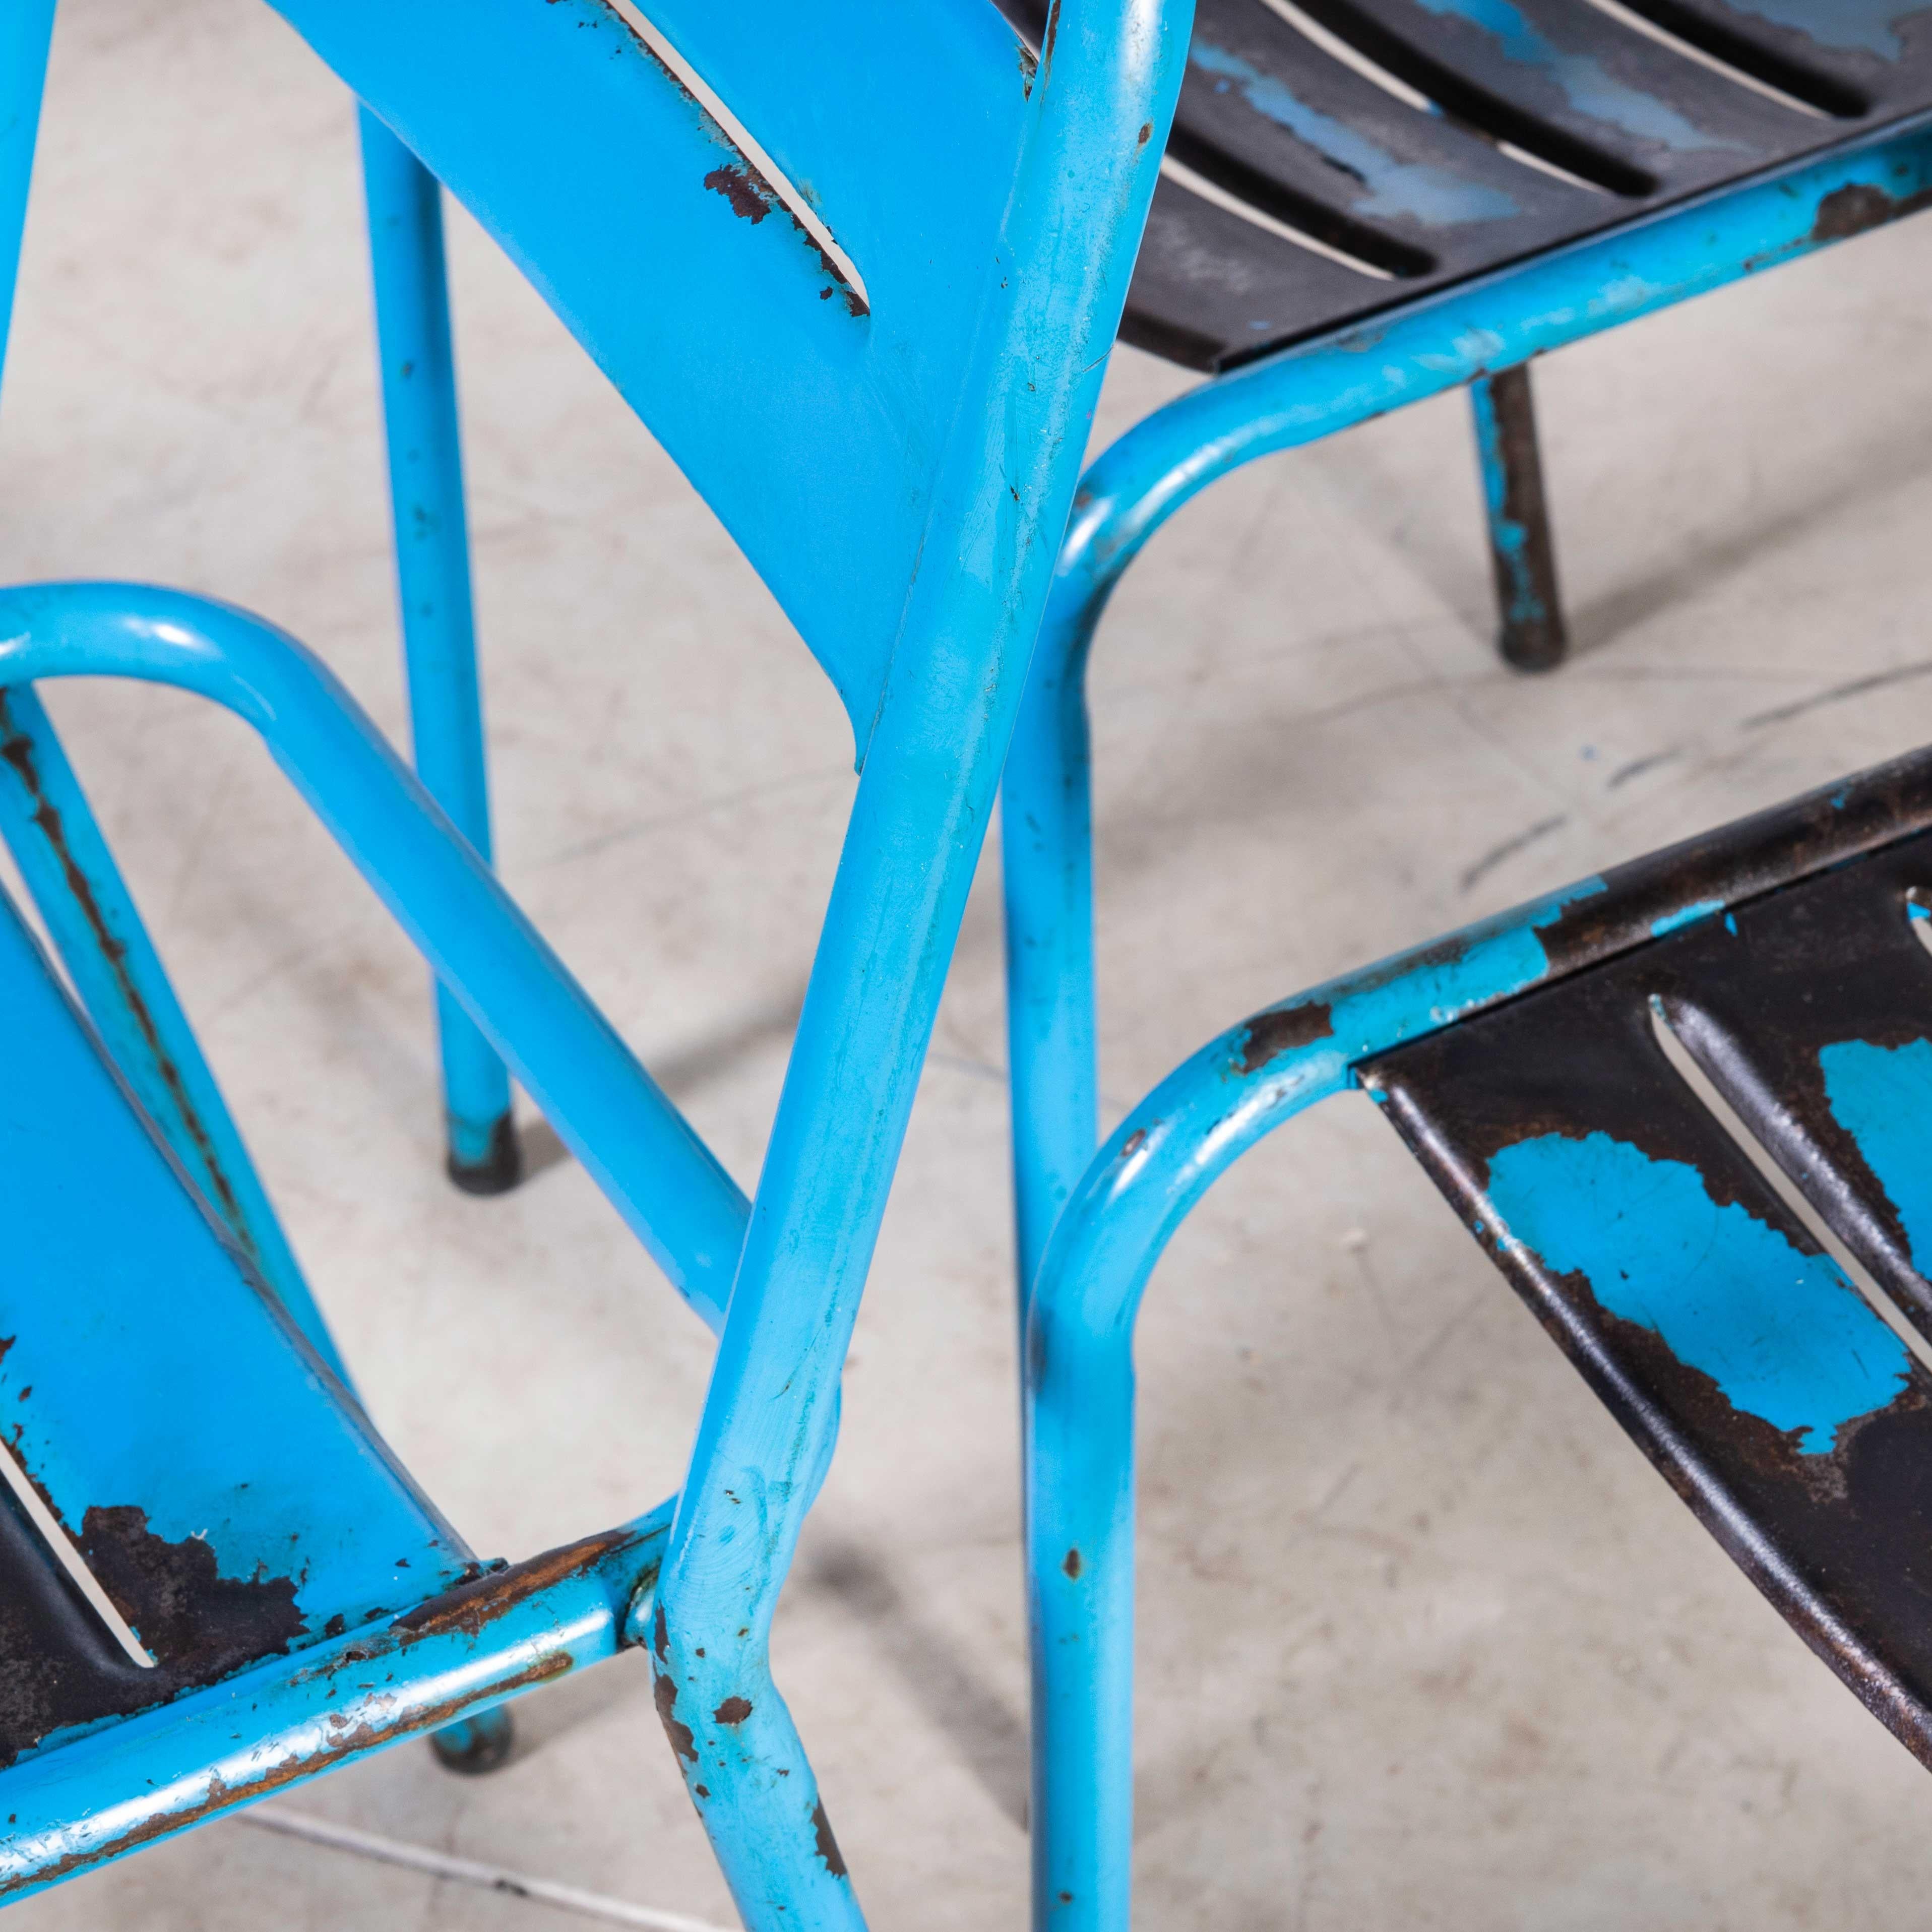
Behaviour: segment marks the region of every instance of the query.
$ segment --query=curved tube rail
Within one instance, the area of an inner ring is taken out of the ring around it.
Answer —
[[[1025,1341],[1025,1460],[1034,1705],[1034,1924],[1064,1932],[1120,1932],[1128,1923],[1134,1586],[1134,1328],[1148,1277],[1170,1237],[1216,1178],[1259,1139],[1306,1108],[1357,1083],[1361,1064],[1559,978],[1612,959],[1777,887],[1826,872],[1932,824],[1932,788],[1922,753],[1576,884],[1287,1000],[1220,1034],[1167,1078],[1130,1113],[1088,1166],[1053,1232],[1034,1288]]]
[[[1089,465],[1076,496],[1004,773],[1001,813],[1018,1249],[1023,1300],[1058,1215],[1092,1155],[1096,1138],[1089,741],[1084,685],[1087,656],[1107,598],[1142,548],[1175,512],[1216,480],[1262,456],[1306,444],[1392,410],[1486,376],[1914,212],[1932,198],[1932,120],[1923,116],[1814,160],[1690,201],[1601,238],[1576,243],[1247,366],[1194,389],[1142,420]]]
[[[282,769],[686,1299],[714,1330],[719,1330],[750,1208],[742,1192],[332,673],[296,640],[256,617],[212,600],[140,585],[85,582],[0,590],[0,688],[71,676],[111,676],[174,685],[222,704],[255,728]]]

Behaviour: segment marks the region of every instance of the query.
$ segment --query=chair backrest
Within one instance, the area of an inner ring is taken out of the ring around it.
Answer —
[[[999,227],[1016,177],[1034,62],[988,0],[819,0],[808,7],[756,0],[726,10],[688,0],[654,0],[652,24],[717,93],[856,267],[850,280],[769,180],[615,6],[603,0],[274,0],[279,10],[516,260],[724,522],[838,688],[863,754],[961,398],[969,343],[1000,278]]]

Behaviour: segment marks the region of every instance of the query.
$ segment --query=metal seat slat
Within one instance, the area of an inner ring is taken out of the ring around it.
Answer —
[[[1581,0],[1312,0],[1310,10],[1346,38],[1403,50],[1416,64],[1441,74],[1446,91],[1460,86],[1592,152],[1650,176],[1648,193],[1632,184],[1631,199],[1678,195],[1739,176],[1843,135],[1844,128],[1765,95]],[[1488,124],[1481,109],[1472,106],[1471,117]]]
[[[1657,23],[1804,98],[1816,95],[1828,111],[1879,119],[1924,105],[1928,64],[1932,64],[1932,21],[1894,0],[1779,0],[1754,7],[1723,0],[1640,0],[1640,10]]]
[[[1932,32],[1910,14],[1795,5],[1778,21],[1713,0],[1644,0],[1630,12],[1720,61],[1730,46],[1744,80],[1582,0],[1298,0],[1309,19],[1438,109],[1408,103],[1316,44],[1261,0],[1201,0],[1171,155],[1248,206],[1394,274],[1359,274],[1170,183],[1144,242],[1123,332],[1125,339],[1195,368],[1216,370],[1624,223],[1932,107]],[[1578,178],[1567,180],[1504,150],[1510,146]],[[1013,0],[1009,10],[1026,26],[1028,8]]]
[[[1371,239],[1354,250],[1373,258],[1374,238],[1386,237],[1428,267],[1458,268],[1502,251],[1520,254],[1561,237],[1600,212],[1600,196],[1506,157],[1495,146],[1442,116],[1419,110],[1336,59],[1255,0],[1201,0],[1170,152],[1186,159],[1184,143],[1218,148],[1314,207],[1330,208]]]

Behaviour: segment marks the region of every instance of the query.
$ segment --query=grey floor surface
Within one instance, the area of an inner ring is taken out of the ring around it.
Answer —
[[[1142,1924],[1159,1928],[1828,1929],[1924,1922],[1932,1784],[1802,1649],[1600,1412],[1366,1105],[1344,1102],[1283,1132],[1222,1184],[1163,1262],[1146,1314],[1138,1881]],[[1496,664],[1465,404],[1455,395],[1246,472],[1182,514],[1130,578],[1106,622],[1095,676],[1105,1091],[1115,1113],[1216,1028],[1296,986],[1922,740],[1932,730],[1931,222],[1921,221],[1573,350],[1538,368],[1579,659],[1558,676],[1526,681]],[[520,1556],[633,1514],[674,1486],[705,1382],[708,1342],[577,1170],[560,1161],[502,1202],[464,1201],[442,1181],[422,971],[241,726],[186,697],[75,686],[51,700],[379,1421],[478,1547]],[[63,0],[0,436],[0,575],[146,577],[220,594],[272,615],[318,648],[390,732],[404,731],[352,116],[342,92],[256,0]],[[746,1182],[753,1180],[854,781],[835,696],[707,513],[505,262],[459,217],[452,241],[502,871],[513,890]],[[777,1661],[874,1924],[969,1932],[1022,1922],[1024,1739],[997,878],[989,862],[969,917],[848,1376],[844,1439],[782,1616]],[[722,1922],[730,1906],[652,1717],[644,1668],[630,1658],[520,1706],[522,1755],[494,1780],[459,1782],[412,1745],[287,1801],[364,1829]],[[18,1930],[542,1928],[555,1914],[224,1822],[20,1907]],[[1184,386],[1175,371],[1124,351],[1108,378],[1102,437]]]

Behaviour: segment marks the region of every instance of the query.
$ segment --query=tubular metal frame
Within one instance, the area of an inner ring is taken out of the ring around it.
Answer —
[[[1055,1218],[1087,1166],[1096,1142],[1090,741],[1084,685],[1088,656],[1108,598],[1142,548],[1177,510],[1219,479],[1262,456],[1304,445],[1431,394],[1525,368],[1532,358],[1914,212],[1932,196],[1932,116],[1668,211],[1626,229],[1564,248],[1203,384],[1141,421],[1088,466],[1076,496],[1003,782],[1001,818],[1018,1264],[1023,1304]]]
[[[1130,1112],[1079,1179],[1048,1241],[1030,1298],[1023,1352],[1028,1585],[1033,1698],[1034,1924],[1060,1932],[1125,1932],[1130,1906],[1136,1448],[1133,1336],[1143,1295],[1166,1244],[1216,1179],[1262,1138],[1310,1106],[1354,1087],[1388,1106],[1393,1054],[1544,987],[1727,932],[1801,881],[1844,881],[1855,863],[1924,832],[1928,816],[1926,758],[1922,752],[1561,890],[1285,1000],[1224,1032],[1192,1055]],[[1646,1436],[1641,1376],[1568,1334],[1559,1336],[1598,1394],[1807,1642],[1922,1760],[1928,1756],[1923,1713],[1861,1618],[1870,1596],[1852,1561],[1798,1576],[1776,1532],[1708,1470],[1710,1442],[1672,1411]],[[1652,1198],[1636,1211],[1607,1190],[1571,1204],[1586,1222],[1608,1220],[1619,1204],[1652,1235],[1670,1214]],[[1474,1227],[1500,1258],[1518,1246],[1520,1234],[1485,1196]],[[1825,1376],[1831,1352],[1794,1342],[1791,1359]],[[1404,1136],[1432,1173],[1432,1131],[1403,1124]],[[1709,1252],[1712,1229],[1705,1223],[1681,1232],[1693,1256]],[[1923,919],[1924,907],[1908,896],[1892,904],[1902,943],[1907,916]],[[1891,1336],[1846,1280],[1841,1292],[1878,1335]],[[1762,1340],[1764,1301],[1751,1300],[1744,1332]],[[1720,1426],[1756,1420],[1746,1397]],[[1870,1540],[1874,1516],[1860,1513],[1854,1534]],[[1904,1015],[1887,1008],[1882,1024],[1897,1030]],[[1922,874],[1922,850],[1904,868]]]
[[[165,1060],[190,1100],[154,1121],[238,1242],[253,1225],[214,1180],[246,1168],[232,1124],[179,1077],[159,968],[31,689],[47,677],[104,674],[178,685],[229,707],[248,722],[420,949],[466,1018],[532,1096],[721,1342],[692,1460],[674,1510],[466,1584],[393,1620],[380,1635],[318,1646],[23,1760],[4,1772],[0,1897],[18,1896],[409,1734],[455,1724],[624,1642],[648,1642],[662,1722],[746,1924],[764,1932],[864,1924],[805,1752],[769,1668],[768,1635],[778,1594],[836,1439],[838,1376],[998,782],[1178,85],[1189,10],[1158,0],[1072,4],[1036,65],[970,22],[998,95],[970,104],[1014,138],[1011,191],[988,254],[973,261],[976,302],[925,477],[874,416],[851,414],[854,446],[904,467],[878,484],[920,507],[928,564],[914,574],[873,695],[847,638],[810,638],[855,715],[863,770],[754,1202],[744,1198],[503,894],[478,850],[314,658],[262,621],[208,599],[129,584],[55,584],[0,592],[0,682],[46,804],[8,818],[38,867],[37,886],[104,909],[100,921],[68,921],[68,939],[127,966],[74,976],[108,1049],[138,1090],[171,1094]],[[672,178],[651,217],[711,224],[721,324],[762,330],[764,355],[870,352],[864,304],[766,320],[754,296],[844,284],[782,234],[752,235],[768,212],[701,108],[670,89],[593,6],[571,12],[505,11],[498,45],[474,31],[462,47],[495,84],[526,74],[520,36],[560,88],[596,60],[609,89],[570,136],[602,140],[634,109],[667,154],[704,157],[703,183]],[[460,78],[424,74],[409,36],[458,25],[455,10],[401,21],[380,8],[284,1],[332,62],[432,116],[432,135],[460,144],[473,188],[496,166]],[[626,313],[604,229],[543,208],[521,232],[497,206],[508,239],[541,264],[546,242],[592,296]],[[736,480],[767,420],[725,395],[721,474]],[[7,270],[16,261],[26,158],[0,146],[0,214]],[[769,567],[809,532],[754,524],[751,532]],[[907,239],[904,312],[915,314],[928,244]],[[928,284],[925,299],[958,332],[958,288]],[[754,82],[796,83],[776,43]],[[865,529],[875,573],[898,566]],[[875,288],[898,266],[881,248]],[[646,358],[637,386],[664,379]]]
[[[401,633],[418,772],[460,830],[486,860],[490,852],[487,760],[471,597],[470,565],[439,184],[392,133],[367,110],[358,112]],[[166,1060],[181,1072],[182,1093],[166,1097],[158,1118],[182,1110],[207,1128],[208,1149],[190,1164],[220,1196],[231,1181],[268,1248],[256,1256],[294,1309],[306,1309],[308,1294],[266,1207],[251,1169],[104,846],[72,855],[72,877],[49,872],[32,838],[20,836],[18,789],[12,788],[0,824],[18,862],[32,868],[34,896],[56,932],[98,914],[130,948],[119,1001],[139,1032],[154,1035],[136,1064]],[[491,1194],[514,1186],[521,1172],[506,1072],[459,1009],[437,990],[449,1174],[465,1191]],[[0,360],[10,321],[56,0],[17,0],[0,26]],[[70,970],[94,973],[82,961],[93,944],[82,933],[78,946],[60,941]],[[28,693],[16,706],[32,724],[34,700]]]
[[[1913,212],[1932,196],[1932,121],[1924,120],[1561,250],[1208,382],[1144,419],[1109,448],[1083,476],[1003,781],[1002,814],[1015,1191],[1026,1396],[1029,1584],[1034,1679],[1034,1924],[1060,1932],[1120,1932],[1127,1923],[1131,1794],[1133,1466],[1132,1334],[1142,1294],[1162,1249],[1216,1176],[1275,1126],[1351,1084],[1359,1060],[1540,984],[1552,970],[1535,935],[1573,901],[1603,889],[1595,880],[1311,993],[1219,1036],[1148,1096],[1095,1152],[1098,1132],[1088,657],[1107,598],[1143,545],[1180,506],[1240,466],[1465,382],[1492,382],[1542,353]],[[1684,915],[1702,887],[1655,908],[1660,931]],[[1332,1033],[1308,1018],[1318,1009],[1333,1014]]]

